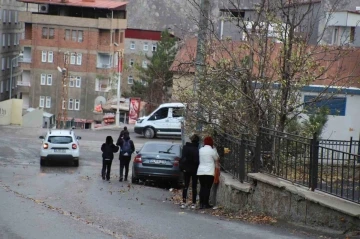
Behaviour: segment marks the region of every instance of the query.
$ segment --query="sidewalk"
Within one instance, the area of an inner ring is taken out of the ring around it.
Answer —
[[[121,130],[126,126],[129,132],[134,132],[134,124],[128,124],[120,123],[119,126],[111,125],[104,126],[97,128],[91,129],[95,131],[102,130],[106,130],[119,131]]]

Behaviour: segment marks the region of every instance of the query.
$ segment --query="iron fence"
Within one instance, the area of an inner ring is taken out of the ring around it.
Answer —
[[[358,140],[353,140],[352,136],[351,138],[350,136],[350,140],[326,140],[322,139],[319,141],[319,145],[323,147],[331,148],[335,150],[338,150],[342,152],[347,152],[347,153],[360,155],[360,141]]]

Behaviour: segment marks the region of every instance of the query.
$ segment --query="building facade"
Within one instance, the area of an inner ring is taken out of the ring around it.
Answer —
[[[17,84],[21,79],[21,70],[19,66],[19,61],[21,60],[20,51],[20,40],[23,36],[24,30],[24,24],[19,21],[19,11],[26,11],[26,5],[25,3],[9,0],[2,0],[0,3],[0,59],[1,63],[0,80],[0,101],[1,101],[11,98],[15,97],[16,98],[13,92],[17,86]],[[35,11],[37,10],[34,5],[29,4],[28,7]]]
[[[72,121],[76,126],[88,128],[93,121],[93,113],[95,105],[100,104],[99,99],[107,99],[113,88],[112,79],[117,70],[119,51],[124,48],[125,29],[127,25],[126,14],[126,2],[107,0],[95,1],[85,0],[81,1],[69,0],[46,1],[42,0],[19,0],[20,2],[38,4],[39,12],[26,11],[19,14],[19,21],[24,24],[25,32],[20,44],[23,54],[23,59],[21,63],[22,73],[21,87],[16,90],[17,97],[23,99],[25,106],[35,108],[39,107],[50,113],[57,115],[61,112],[67,111],[67,117],[60,120]],[[67,97],[63,100],[63,92],[67,92]]]
[[[139,67],[146,68],[149,62],[145,56],[152,57],[153,53],[157,50],[157,45],[161,38],[161,31],[157,31],[136,29],[125,29],[125,39],[124,60],[123,65],[122,84],[121,88],[122,92],[131,92],[131,87],[134,83],[134,81],[138,81],[142,82],[139,76],[138,69]]]

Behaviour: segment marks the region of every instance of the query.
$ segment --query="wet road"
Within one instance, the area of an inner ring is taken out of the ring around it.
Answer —
[[[107,135],[112,135],[115,141],[119,132],[111,131],[93,131],[77,130],[77,135],[82,136],[80,143],[81,151],[80,166],[76,168],[69,165],[55,165],[39,168],[39,149],[41,142],[38,138],[42,133],[42,129],[22,129],[15,127],[0,127],[0,238],[18,239],[61,238],[168,238],[180,239],[189,238],[268,238],[309,238],[299,234],[295,235],[288,230],[269,226],[252,225],[245,223],[228,221],[189,210],[182,211],[170,201],[171,193],[166,189],[131,184],[126,182],[118,183],[118,175],[119,161],[115,159],[113,163],[110,183],[100,178],[101,160],[100,146]],[[133,134],[131,135],[137,149],[147,140]],[[159,139],[170,141],[181,143],[179,139]]]

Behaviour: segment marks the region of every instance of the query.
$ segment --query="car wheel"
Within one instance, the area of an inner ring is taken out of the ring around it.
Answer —
[[[154,137],[154,130],[151,128],[146,128],[144,132],[144,134],[145,138],[146,138],[150,139]]]
[[[44,166],[45,164],[45,160],[44,159],[40,159],[40,166]]]
[[[79,165],[79,160],[74,160],[73,162],[75,167],[78,167]]]
[[[132,184],[139,183],[139,179],[135,178],[137,177],[133,177],[132,176],[131,181]]]

